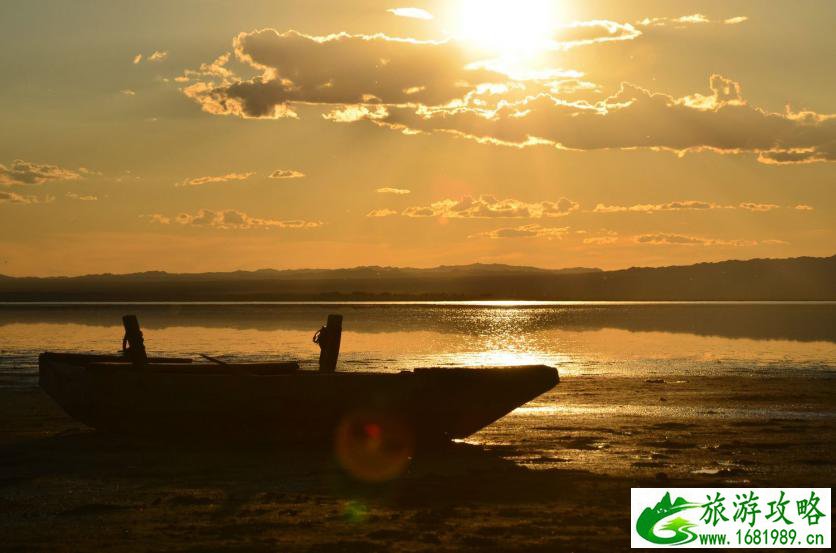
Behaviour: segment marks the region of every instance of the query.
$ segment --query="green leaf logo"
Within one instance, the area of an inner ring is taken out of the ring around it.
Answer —
[[[658,536],[655,532],[656,525],[663,520],[681,511],[688,509],[699,507],[698,503],[689,502],[681,497],[672,502],[670,496],[667,492],[654,508],[645,508],[639,517],[636,524],[636,531],[641,537],[654,544],[679,545],[685,544],[696,540],[697,536],[691,529],[697,525],[681,517],[673,518],[658,530],[671,531],[675,534],[666,537]]]

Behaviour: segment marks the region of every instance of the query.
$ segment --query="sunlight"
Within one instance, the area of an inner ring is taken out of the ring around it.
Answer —
[[[466,352],[458,356],[464,366],[494,366],[499,367],[523,365],[549,365],[560,364],[563,356],[559,354],[547,355],[534,351],[530,352],[524,351],[502,350],[495,349],[470,352]]]
[[[530,56],[543,52],[550,45],[556,25],[563,19],[562,4],[553,0],[460,0],[456,17],[456,37],[483,51],[502,56]]]

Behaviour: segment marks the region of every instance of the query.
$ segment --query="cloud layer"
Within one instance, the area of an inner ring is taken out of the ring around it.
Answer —
[[[736,25],[746,22],[749,18],[746,16],[736,16],[714,21],[700,13],[696,13],[673,18],[669,17],[649,17],[637,22],[638,25],[645,27],[661,27],[666,26],[683,27],[693,25],[700,25],[710,23],[718,23],[728,25]]]
[[[355,35],[344,33],[322,36],[306,35],[293,30],[281,33],[271,28],[238,35],[232,43],[236,59],[261,73],[250,79],[227,77],[212,81],[199,81],[185,88],[184,93],[199,103],[204,111],[215,114],[240,116],[246,118],[269,118],[296,117],[292,103],[337,105],[344,104],[411,104],[440,105],[458,99],[475,83],[503,81],[505,77],[494,71],[467,66],[472,61],[460,46],[450,41],[439,42],[394,38],[383,35]]]
[[[682,246],[724,246],[739,247],[763,245],[784,245],[788,242],[773,239],[763,240],[726,239],[708,238],[700,236],[693,236],[671,233],[654,233],[650,234],[645,234],[634,237],[636,243],[649,245]]]
[[[4,203],[19,204],[27,204],[48,203],[54,200],[54,197],[50,196],[46,196],[44,199],[33,195],[23,195],[13,192],[0,190],[0,204]]]
[[[162,214],[152,214],[147,216],[151,221],[161,224],[170,224],[175,223],[181,225],[229,230],[258,229],[310,229],[322,226],[322,222],[301,220],[278,220],[253,217],[243,212],[234,209],[212,210],[200,208],[196,213],[181,213],[172,218]]]
[[[566,198],[562,198],[557,201],[545,201],[530,203],[514,199],[504,199],[500,200],[491,195],[483,195],[476,198],[466,196],[459,199],[445,199],[423,206],[414,206],[406,208],[401,214],[406,217],[419,218],[434,217],[455,219],[526,218],[543,218],[564,216],[580,208],[578,204]]]
[[[69,180],[76,180],[82,177],[81,170],[77,171],[60,167],[53,165],[35,163],[17,159],[8,167],[0,163],[0,184],[9,186],[16,185],[39,185],[50,181]]]
[[[652,213],[672,211],[695,211],[718,210],[733,210],[738,209],[756,212],[765,212],[778,209],[782,206],[776,204],[772,204],[751,202],[742,202],[738,204],[720,204],[712,202],[693,200],[686,200],[655,204],[615,205],[599,204],[592,210],[595,213],[622,213],[626,212],[643,213]]]
[[[473,105],[446,108],[415,110],[403,107],[390,108],[386,117],[368,118],[376,124],[405,132],[445,132],[480,142],[519,147],[546,144],[569,150],[632,149],[638,148],[673,151],[682,154],[695,151],[711,151],[725,154],[756,153],[760,162],[773,164],[836,161],[836,116],[805,112],[772,113],[748,105],[740,93],[740,84],[714,74],[710,80],[710,95],[696,94],[679,98],[624,83],[616,94],[597,102],[566,101],[549,94],[542,94],[502,105],[493,111]]]
[[[409,134],[446,133],[483,143],[519,147],[547,145],[566,150],[639,149],[664,150],[680,153],[707,151],[725,154],[752,153],[761,163],[775,165],[836,161],[836,115],[802,111],[771,112],[748,104],[739,83],[721,75],[710,75],[707,91],[678,97],[626,82],[608,96],[601,93],[599,85],[581,80],[582,73],[551,68],[517,75],[491,60],[480,60],[454,40],[432,41],[343,33],[321,36],[264,29],[238,35],[233,42],[234,58],[256,74],[249,78],[236,76],[227,67],[229,53],[184,75],[183,81],[195,80],[182,90],[208,113],[253,118],[298,117],[298,105],[321,106],[324,118],[345,124],[365,121]],[[559,50],[605,42],[633,40],[641,36],[640,27],[705,24],[710,21],[700,13],[676,18],[646,19],[636,25],[609,21],[576,22],[556,29],[552,48]],[[719,21],[737,25],[746,19],[742,16]],[[572,95],[583,90],[583,100]]]

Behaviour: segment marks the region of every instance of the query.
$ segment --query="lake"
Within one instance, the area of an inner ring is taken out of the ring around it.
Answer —
[[[116,352],[122,345],[121,315],[134,312],[140,319],[149,353],[168,356],[206,354],[226,360],[296,359],[306,368],[317,367],[318,348],[310,339],[331,312],[345,315],[339,370],[397,371],[422,366],[506,365],[543,363],[558,367],[561,377],[592,375],[659,377],[711,375],[828,376],[836,365],[836,303],[798,303],[518,302],[420,302],[274,303],[193,303],[89,304],[0,303],[0,387],[35,387],[37,380],[37,354],[45,350]]]

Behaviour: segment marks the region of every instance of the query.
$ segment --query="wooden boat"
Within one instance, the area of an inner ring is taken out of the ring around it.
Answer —
[[[418,443],[433,443],[469,436],[558,384],[558,370],[547,366],[459,368],[422,368],[396,373],[335,371],[341,320],[329,318],[329,325],[320,330],[320,371],[300,369],[298,363],[226,363],[210,358],[211,362],[146,357],[136,320],[126,316],[126,342],[136,342],[121,356],[45,353],[39,357],[40,385],[69,415],[96,429],[116,433],[161,438],[199,437],[222,440],[234,439],[334,443],[335,436],[365,434]]]

